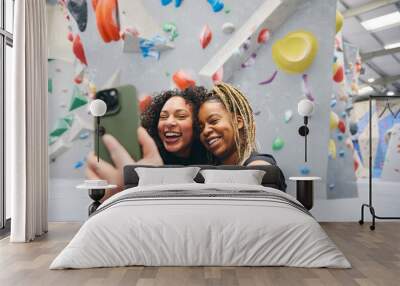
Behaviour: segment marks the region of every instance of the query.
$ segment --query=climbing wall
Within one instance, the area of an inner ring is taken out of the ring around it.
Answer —
[[[153,93],[172,88],[183,88],[195,83],[210,86],[210,81],[224,80],[237,86],[247,95],[256,116],[258,146],[260,151],[273,154],[288,177],[294,175],[317,175],[327,181],[329,126],[330,105],[332,100],[332,63],[335,29],[336,0],[324,1],[289,1],[284,5],[277,0],[227,1],[208,0],[194,1],[144,1],[112,0],[86,1],[66,1],[48,2],[49,25],[49,101],[51,176],[63,178],[84,178],[85,156],[92,149],[93,123],[87,112],[87,106],[96,91],[104,88],[125,84],[132,84],[138,89],[139,97],[144,103]],[[298,31],[309,34],[318,46],[308,66],[300,71],[289,72],[277,64],[272,55],[273,45],[284,49],[290,33]],[[304,138],[298,135],[298,130],[304,119],[297,114],[297,103],[305,97],[314,102],[315,110],[309,121],[309,161],[304,163]],[[316,196],[322,198],[328,197],[325,184],[320,184]],[[235,50],[224,48],[227,43],[233,43]],[[294,184],[289,184],[289,192],[294,192]],[[119,10],[114,6],[118,1]],[[267,11],[260,7],[268,7]]]

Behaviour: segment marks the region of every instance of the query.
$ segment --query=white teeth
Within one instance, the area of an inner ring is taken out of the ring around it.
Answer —
[[[215,138],[213,138],[207,141],[208,145],[211,145],[219,139],[219,137]]]
[[[181,135],[181,133],[175,132],[166,132],[165,135],[167,137],[176,137]]]

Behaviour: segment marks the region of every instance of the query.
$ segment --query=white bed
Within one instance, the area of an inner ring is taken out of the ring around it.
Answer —
[[[126,190],[112,197],[102,204],[96,213],[87,220],[72,240],[50,265],[50,269],[108,267],[135,265],[158,266],[278,266],[351,268],[350,264],[313,217],[306,212],[293,197],[275,189],[261,186],[232,184],[191,184],[140,186]]]

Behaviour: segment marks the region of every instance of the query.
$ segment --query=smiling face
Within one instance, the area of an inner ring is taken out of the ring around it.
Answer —
[[[185,101],[186,100],[179,96],[175,96],[168,99],[161,110],[158,125],[158,134],[164,147],[165,147],[166,151],[174,154],[179,157],[189,157],[193,140],[193,107]]]
[[[222,103],[214,100],[210,100],[201,105],[198,116],[201,128],[200,139],[202,143],[206,148],[208,150],[225,164],[236,164],[238,157],[235,139],[235,132],[232,123],[231,114],[227,111]],[[243,122],[238,119],[238,129],[243,128]]]

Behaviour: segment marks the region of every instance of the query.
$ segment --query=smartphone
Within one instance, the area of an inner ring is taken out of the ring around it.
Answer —
[[[99,149],[99,157],[103,160],[113,165],[114,164],[108,151],[101,138],[102,134],[109,134],[116,138],[120,143],[135,160],[141,159],[141,150],[137,136],[137,129],[140,124],[140,120],[138,106],[137,93],[135,87],[131,85],[124,85],[117,87],[99,91],[96,94],[96,99],[101,99],[107,104],[107,110],[104,116],[101,117],[100,121],[100,138],[97,142],[97,133],[95,132],[95,154]],[[95,123],[95,129],[96,131],[96,121]]]

